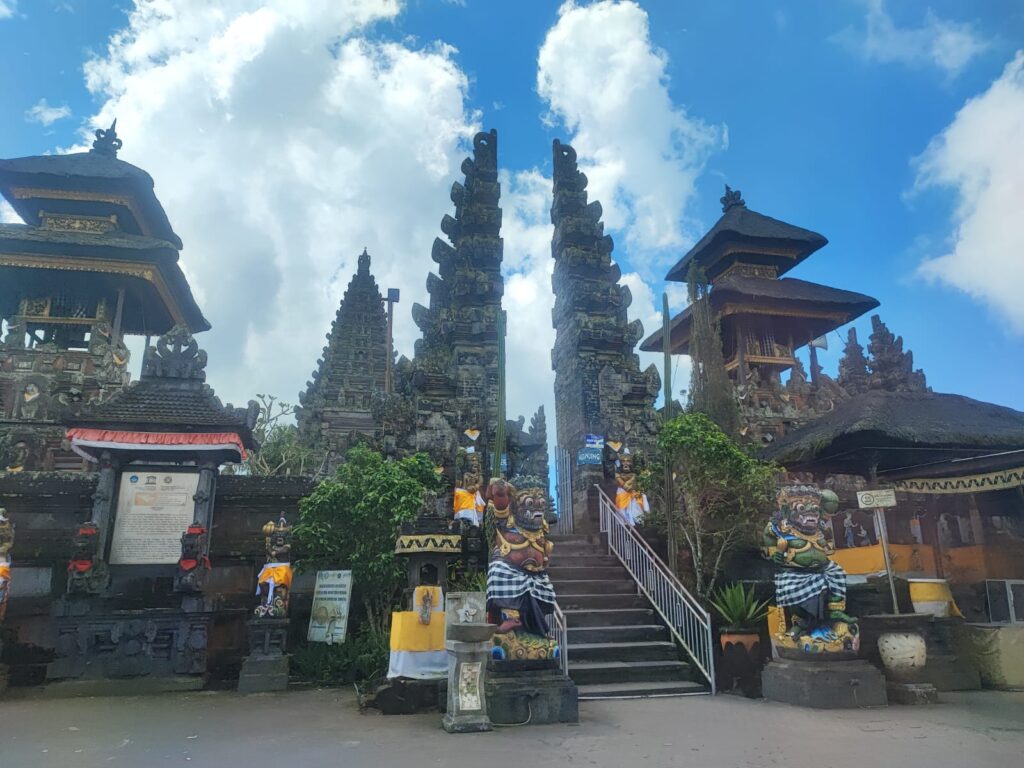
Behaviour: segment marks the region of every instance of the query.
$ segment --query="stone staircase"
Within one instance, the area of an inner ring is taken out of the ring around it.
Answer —
[[[610,555],[598,534],[550,535],[555,546],[548,572],[567,622],[569,674],[578,687],[580,699],[674,696],[707,692],[706,686],[695,682],[689,664],[680,660],[680,653],[668,631],[645,597],[638,595],[635,583],[617,559]]]

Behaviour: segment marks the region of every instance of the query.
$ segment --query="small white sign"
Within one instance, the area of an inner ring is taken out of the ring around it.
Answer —
[[[866,509],[893,507],[897,505],[896,497],[894,489],[879,489],[877,490],[863,491],[857,493],[859,508]]]
[[[344,642],[346,637],[352,587],[352,572],[348,570],[333,570],[331,571],[318,571],[315,584],[311,614],[307,637],[308,642],[323,642],[331,644]]]

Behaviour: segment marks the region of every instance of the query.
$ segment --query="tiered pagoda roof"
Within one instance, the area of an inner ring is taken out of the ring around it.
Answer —
[[[177,262],[182,245],[154,191],[154,182],[147,172],[116,157],[121,142],[113,127],[99,132],[90,152],[26,157],[0,160],[0,192],[27,224],[0,224],[0,316],[8,317],[19,313],[18,297],[35,291],[41,296],[64,294],[75,297],[76,305],[90,305],[119,288],[125,288],[121,333],[158,335],[181,323],[194,332],[210,329]]]

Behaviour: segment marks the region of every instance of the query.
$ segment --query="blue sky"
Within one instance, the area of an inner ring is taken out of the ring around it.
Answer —
[[[264,389],[291,398],[304,382],[359,251],[368,244],[380,282],[402,286],[404,313],[414,300],[423,301],[430,246],[472,129],[497,127],[504,182],[510,333],[522,376],[510,391],[511,411],[529,412],[550,382],[545,346],[550,340],[546,205],[552,137],[573,141],[604,205],[620,262],[648,333],[667,267],[717,219],[723,182],[741,189],[750,208],[823,233],[831,243],[791,275],[876,296],[889,329],[902,336],[936,391],[957,392],[1023,409],[1024,303],[1013,298],[1024,290],[1024,225],[1012,213],[1024,209],[1024,78],[1014,56],[1024,45],[1024,4],[1007,0],[976,2],[694,2],[586,3],[411,0],[404,4],[368,0],[366,13],[346,15],[311,0],[298,12],[279,2],[181,2],[174,18],[162,17],[157,3],[1,0],[0,10],[0,157],[44,153],[81,143],[83,125],[117,114],[126,146],[121,156],[149,170],[185,246],[182,260],[214,329],[203,341],[211,351],[211,382],[226,399],[243,400]],[[409,355],[416,327],[400,312],[399,349]],[[833,371],[841,344],[834,334],[824,364]],[[126,28],[134,10],[133,30],[110,51],[109,38]],[[870,329],[867,316],[856,324],[865,343]],[[609,59],[609,49],[631,51],[622,61]],[[374,142],[383,132],[396,152]],[[83,66],[92,60],[90,89]]]

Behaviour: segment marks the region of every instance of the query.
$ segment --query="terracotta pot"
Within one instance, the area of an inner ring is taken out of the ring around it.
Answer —
[[[923,670],[927,660],[926,644],[924,638],[919,634],[911,632],[889,632],[881,634],[878,638],[878,648],[880,656],[888,677],[898,681],[907,681],[913,678]]]
[[[729,643],[742,645],[746,649],[749,654],[759,642],[760,638],[759,633],[751,631],[732,630],[728,631],[724,630],[720,632],[720,643],[721,647],[724,651]]]

